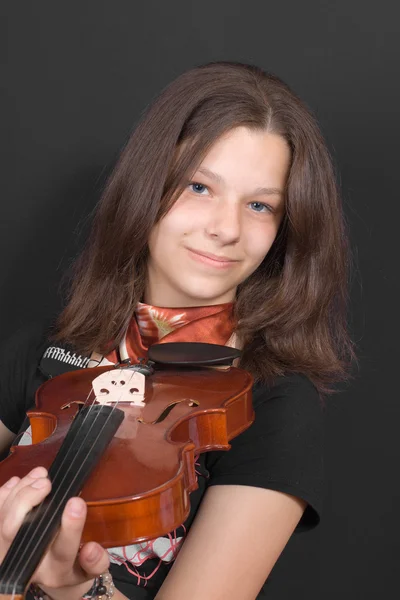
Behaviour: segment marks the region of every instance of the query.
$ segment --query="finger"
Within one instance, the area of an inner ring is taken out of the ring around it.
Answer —
[[[19,483],[20,479],[19,477],[15,476],[10,479],[2,486],[0,488],[0,512],[6,500],[10,493],[12,488],[13,488]]]
[[[7,490],[4,490],[3,497],[3,501],[1,506],[0,521],[2,520],[3,514],[5,515],[13,504],[17,495],[23,488],[31,485],[35,479],[43,478],[47,476],[47,470],[43,467],[36,467],[28,473],[25,477],[21,478],[11,478],[1,489],[5,488],[9,484],[13,481],[12,487],[8,489],[9,493],[7,494]]]
[[[97,576],[105,572],[109,567],[110,562],[108,554],[104,548],[95,542],[89,542],[82,547],[79,556],[79,563],[83,570],[91,577]]]
[[[79,550],[83,529],[85,522],[87,510],[86,503],[80,497],[75,497],[68,500],[63,512],[60,529],[51,547],[51,560],[62,564],[65,570],[72,569],[74,563]]]
[[[13,540],[18,530],[21,526],[26,515],[33,507],[37,505],[47,496],[51,489],[51,483],[47,477],[42,477],[33,480],[30,485],[25,485],[15,494],[13,503],[9,506],[9,498],[7,498],[2,511],[3,515],[0,532],[2,540],[9,543]],[[5,507],[6,503],[8,506],[6,511]],[[19,485],[18,483],[12,491]]]
[[[35,576],[38,583],[46,589],[60,588],[60,581],[63,586],[74,586],[85,583],[90,587],[90,580],[107,570],[109,564],[108,553],[100,546],[94,542],[82,546],[83,562],[81,556],[77,558],[81,542],[82,532],[84,527],[87,511],[86,503],[80,497],[74,497],[68,501],[63,513],[60,530],[40,566]]]

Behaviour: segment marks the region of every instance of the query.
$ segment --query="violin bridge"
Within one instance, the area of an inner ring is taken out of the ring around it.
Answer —
[[[145,376],[141,373],[128,369],[114,369],[101,374],[92,381],[93,391],[97,402],[102,405],[106,405],[114,403],[118,404],[123,403],[136,406],[145,406],[144,400],[145,382]]]

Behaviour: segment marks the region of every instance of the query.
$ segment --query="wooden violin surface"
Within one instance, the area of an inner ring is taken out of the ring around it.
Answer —
[[[159,368],[146,380],[143,406],[118,403],[118,410],[123,411],[124,418],[81,491],[81,497],[87,502],[88,513],[82,541],[94,540],[106,547],[126,545],[164,535],[184,522],[190,511],[189,494],[197,487],[194,463],[198,453],[213,450],[230,450],[229,441],[250,426],[254,418],[251,398],[252,378],[246,371],[233,367],[218,369],[204,367],[196,368]],[[32,428],[32,446],[13,446],[10,456],[0,463],[0,486],[13,475],[24,476],[35,466],[41,465],[49,468],[82,404],[96,401],[91,399],[92,380],[113,367],[97,367],[63,374],[43,384],[37,393],[36,408],[28,413]],[[79,448],[72,446],[64,458],[65,465],[75,469],[73,462]],[[125,382],[129,375],[127,368],[120,380]]]

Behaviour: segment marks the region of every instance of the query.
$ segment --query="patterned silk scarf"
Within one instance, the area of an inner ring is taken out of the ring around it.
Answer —
[[[134,362],[146,357],[148,348],[154,344],[161,343],[187,341],[194,342],[203,342],[226,345],[233,333],[234,328],[233,303],[228,303],[210,306],[175,308],[161,308],[139,302],[128,328],[125,336],[118,349],[115,349],[104,358],[112,364],[129,358]]]

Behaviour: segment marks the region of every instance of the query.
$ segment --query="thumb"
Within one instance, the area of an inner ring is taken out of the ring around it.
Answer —
[[[91,577],[96,577],[108,570],[110,562],[108,554],[104,548],[95,542],[89,542],[82,547],[79,554],[79,563],[82,569]]]

